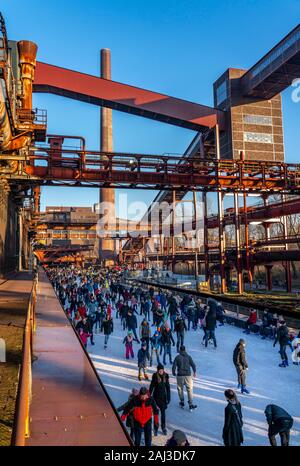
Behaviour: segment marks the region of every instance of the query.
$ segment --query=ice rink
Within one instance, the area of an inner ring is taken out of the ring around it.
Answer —
[[[244,441],[245,446],[268,446],[267,425],[263,411],[268,403],[277,404],[287,410],[294,418],[290,444],[300,446],[300,405],[299,400],[300,366],[292,366],[290,348],[288,352],[290,366],[286,368],[277,367],[280,362],[279,346],[273,347],[272,342],[254,334],[248,335],[243,334],[241,329],[230,325],[216,328],[216,334],[218,346],[216,350],[210,344],[206,350],[202,343],[203,330],[198,329],[196,332],[192,330],[186,333],[185,343],[187,351],[193,358],[197,367],[197,376],[194,380],[194,402],[199,407],[191,413],[186,406],[184,410],[179,407],[179,403],[175,379],[172,375],[170,363],[164,368],[170,374],[171,392],[171,402],[166,412],[168,436],[163,436],[160,429],[158,437],[153,437],[153,445],[164,445],[174,429],[181,429],[186,433],[191,445],[204,445],[215,446],[222,445],[222,434],[225,407],[224,390],[228,388],[236,390],[237,380],[235,368],[232,362],[232,352],[240,337],[246,340],[246,355],[249,367],[247,375],[247,387],[250,391],[251,395],[242,395],[237,391],[238,396],[242,405]],[[156,364],[148,370],[149,381],[138,381],[137,361],[136,356],[140,345],[134,342],[135,359],[125,360],[125,348],[122,342],[126,333],[121,329],[121,321],[114,317],[114,332],[110,337],[107,350],[104,349],[104,334],[94,335],[95,347],[88,343],[88,350],[96,368],[108,392],[116,407],[124,403],[133,387],[138,388],[144,385],[149,386],[152,374],[156,369]],[[173,360],[176,354],[176,347],[172,348]],[[138,323],[142,322],[139,315]]]

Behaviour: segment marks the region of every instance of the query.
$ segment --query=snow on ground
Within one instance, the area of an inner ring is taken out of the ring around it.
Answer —
[[[191,413],[187,407],[187,396],[185,410],[180,409],[175,378],[171,373],[171,366],[168,362],[164,369],[170,374],[171,392],[171,402],[166,412],[168,436],[164,436],[159,429],[159,435],[153,438],[153,445],[164,445],[174,429],[181,429],[186,433],[191,445],[222,445],[222,433],[225,407],[224,390],[230,388],[236,391],[241,402],[244,421],[244,446],[258,446],[269,445],[264,409],[268,403],[278,404],[289,412],[294,418],[290,444],[300,446],[300,405],[299,400],[300,366],[291,365],[287,368],[277,367],[280,362],[279,346],[273,347],[272,342],[254,334],[248,335],[243,334],[241,329],[230,325],[216,328],[216,334],[218,346],[216,350],[210,344],[206,350],[202,343],[203,330],[187,332],[185,342],[187,351],[193,358],[197,367],[197,376],[194,380],[194,402],[199,407]],[[104,349],[104,334],[94,335],[95,346],[88,344],[88,350],[96,368],[116,408],[127,401],[131,389],[150,384],[152,374],[156,369],[156,364],[148,370],[149,381],[138,381],[138,375],[136,354],[140,346],[134,342],[135,359],[125,360],[125,348],[122,342],[125,335],[119,319],[114,318],[114,332],[110,337],[107,350]],[[236,389],[237,383],[237,376],[232,360],[232,352],[238,340],[243,337],[246,341],[246,355],[249,367],[247,374],[247,387],[250,391],[251,395],[241,395]],[[176,348],[172,347],[173,360],[176,354]],[[138,325],[142,318],[138,316]],[[288,347],[289,360],[291,354]],[[280,445],[279,435],[277,440]]]

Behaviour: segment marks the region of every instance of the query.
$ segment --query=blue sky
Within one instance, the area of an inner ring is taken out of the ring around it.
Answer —
[[[2,0],[0,8],[5,18],[9,38],[15,40],[27,39],[38,43],[38,60],[88,73],[98,75],[100,63],[99,52],[100,48],[110,48],[112,56],[112,80],[130,84],[212,106],[212,83],[229,67],[248,68],[299,23],[300,5],[298,0],[208,0],[123,0],[87,0],[83,1],[71,0],[43,2],[35,0]],[[114,149],[123,152],[182,153],[192,139],[194,132],[118,112],[113,112],[114,138]],[[48,109],[48,133],[83,135],[87,140],[87,147],[97,151],[99,147],[99,108],[82,103],[50,95],[37,94],[34,98],[34,106]],[[287,162],[299,162],[298,136],[300,103],[293,103],[291,97],[292,87],[283,92],[283,100],[286,158]],[[47,205],[91,205],[98,200],[98,189],[43,188],[42,199],[42,209]],[[149,203],[157,193],[152,191],[130,191],[129,200],[144,200]]]

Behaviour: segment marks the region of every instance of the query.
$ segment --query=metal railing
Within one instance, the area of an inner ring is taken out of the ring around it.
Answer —
[[[35,312],[38,278],[37,273],[33,281],[33,285],[29,301],[23,339],[23,343],[22,362],[19,375],[19,380],[16,407],[12,440],[12,446],[25,446],[25,439],[29,437],[30,432],[29,423],[29,413],[32,391],[32,370],[33,348],[33,338],[36,327]]]

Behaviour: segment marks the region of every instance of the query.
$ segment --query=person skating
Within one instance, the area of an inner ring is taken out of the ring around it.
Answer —
[[[126,359],[129,359],[130,357],[134,358],[133,343],[133,341],[137,341],[133,336],[133,332],[130,330],[129,330],[123,341],[123,344],[125,344],[126,353],[125,354]]]
[[[111,314],[107,314],[105,318],[102,323],[101,332],[103,331],[104,333],[105,338],[104,341],[104,349],[106,349],[109,338],[109,337],[113,331],[113,320],[110,315]]]
[[[127,328],[128,330],[132,330],[132,331],[134,335],[139,344],[140,342],[136,332],[137,326],[137,319],[132,309],[130,308],[127,314],[126,320]]]
[[[225,325],[224,320],[225,322],[225,311],[224,307],[223,307],[221,302],[218,302],[217,305],[216,311],[216,315],[217,321],[218,321],[220,322],[220,326],[224,326]]]
[[[127,426],[130,430],[130,436],[134,443],[135,438],[134,437],[134,419],[133,412],[129,412],[126,418],[126,428]],[[140,390],[133,388],[131,393],[130,394],[128,399],[127,402],[126,402],[118,408],[117,407],[117,412],[124,412],[124,411],[128,405],[133,399],[134,397],[138,396]]]
[[[183,318],[181,317],[180,313],[177,313],[176,319],[174,325],[175,331],[177,335],[177,342],[176,346],[177,348],[177,352],[179,352],[179,348],[184,345],[185,330],[186,331],[187,331],[187,327],[185,322]]]
[[[243,333],[250,334],[250,329],[252,325],[256,324],[257,320],[257,313],[255,309],[251,309],[250,311],[250,315],[247,320],[245,324],[245,329]]]
[[[288,329],[284,320],[280,320],[282,321],[279,321],[279,327],[277,330],[275,341],[274,340],[273,347],[277,346],[276,345],[278,341],[279,342],[280,348],[280,353],[282,361],[282,363],[278,366],[283,368],[288,366],[288,357],[286,352],[286,348],[288,344],[289,340],[289,336]]]
[[[170,328],[166,323],[162,328],[161,333],[161,343],[163,347],[163,364],[166,365],[166,358],[168,354],[169,356],[170,365],[172,362],[171,345],[175,346],[175,344],[171,329]]]
[[[263,312],[262,320],[262,324],[260,327],[260,334],[262,337],[262,339],[266,339],[266,338],[269,334],[271,337],[272,332],[271,328],[272,322],[273,319],[271,313],[267,310],[269,309],[265,309]]]
[[[127,317],[129,310],[130,309],[127,301],[125,301],[125,302],[122,306],[120,310],[121,321],[122,327],[123,325],[123,330],[127,329],[126,328],[127,322]]]
[[[177,313],[178,311],[178,307],[176,299],[173,295],[169,299],[168,316],[169,314],[171,326],[171,330],[174,331],[174,327]]]
[[[159,352],[161,336],[160,334],[161,333],[156,330],[150,340],[151,344],[150,366],[151,367],[152,366],[153,356],[156,355],[157,363],[158,364],[160,364]]]
[[[193,379],[191,373],[191,367],[193,371],[193,377],[196,378],[196,367],[194,362],[190,355],[188,355],[186,351],[185,346],[180,346],[180,353],[175,357],[174,362],[172,368],[172,372],[173,376],[177,376],[177,388],[180,401],[180,407],[184,408],[184,387],[185,385],[188,397],[188,401],[190,410],[197,408],[197,406],[193,404]]]
[[[234,350],[233,355],[233,362],[235,366],[237,372],[238,378],[238,388],[241,388],[241,393],[244,394],[242,393],[250,394],[250,393],[246,387],[246,372],[248,369],[248,364],[246,360],[245,348],[246,344],[244,339],[240,339]]]
[[[209,309],[206,315],[205,322],[205,347],[207,347],[208,343],[209,340],[212,339],[214,344],[214,348],[217,348],[217,344],[215,335],[216,321],[216,312],[217,306],[215,302],[210,300],[209,303]]]
[[[172,435],[173,436],[169,438],[165,445],[167,447],[172,447],[183,446],[187,447],[191,445],[190,444],[187,439],[186,435],[183,431],[179,430],[174,430]]]
[[[142,432],[144,432],[145,444],[148,447],[152,445],[152,417],[154,417],[154,427],[156,428],[158,425],[158,417],[159,411],[154,399],[150,396],[148,391],[146,387],[141,387],[140,391],[138,396],[136,396],[127,404],[121,417],[122,421],[125,421],[126,417],[132,412],[134,421],[134,430],[135,446],[140,446]]]
[[[293,419],[291,415],[286,411],[282,408],[274,404],[268,404],[265,409],[265,414],[267,422],[269,426],[268,431],[268,435],[271,446],[277,446],[276,437],[279,433],[281,440],[281,446],[289,446],[290,432],[293,425]]]
[[[82,328],[84,332],[84,336],[81,332],[81,335],[83,335],[83,339],[85,339],[85,335],[89,335],[87,336],[90,337],[91,344],[94,345],[93,338],[92,325],[87,316],[86,318],[81,319],[76,325],[75,329],[79,332]],[[87,343],[83,345],[86,347]]]
[[[164,313],[161,307],[160,303],[155,303],[153,309],[154,325],[157,327],[159,327],[163,321]]]
[[[81,327],[78,329],[78,333],[82,343],[86,350],[87,346],[87,341],[90,335],[85,329],[86,328]]]
[[[151,384],[149,389],[150,395],[152,395],[160,411],[161,417],[161,426],[163,434],[167,436],[166,423],[166,419],[165,412],[170,402],[170,391],[169,376],[164,370],[164,366],[161,364],[157,364],[157,371],[152,376]],[[154,430],[154,434],[156,437],[158,430],[158,425]]]
[[[138,378],[141,382],[142,378],[142,371],[145,379],[148,380],[149,378],[146,372],[147,370],[147,363],[150,359],[149,352],[148,352],[146,343],[142,343],[142,345],[138,352]]]
[[[102,318],[102,310],[100,306],[98,305],[95,312],[95,321],[94,319],[95,334],[101,333],[100,332],[102,323],[104,315]]]
[[[141,341],[142,343],[145,342],[147,346],[147,350],[149,351],[150,340],[151,336],[151,331],[149,323],[146,319],[147,318],[144,318],[139,328],[139,332]]]
[[[93,314],[89,314],[87,317],[87,323],[89,330],[90,337],[90,341],[92,345],[95,345],[94,340],[94,336],[93,329],[95,321],[95,315]]]
[[[225,446],[240,446],[244,441],[242,428],[243,424],[241,405],[234,391],[232,390],[226,390],[224,393],[226,399],[228,403],[225,409],[225,418],[223,430],[223,441]]]

